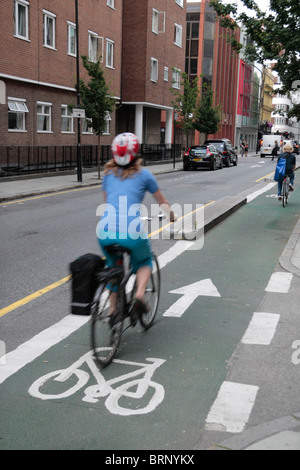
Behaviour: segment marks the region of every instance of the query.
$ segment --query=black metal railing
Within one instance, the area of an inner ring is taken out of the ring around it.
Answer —
[[[0,146],[0,177],[42,173],[61,171],[74,170],[77,168],[77,146],[40,146],[36,147],[24,146]],[[151,145],[141,144],[140,155],[145,165],[153,163],[172,161],[181,159],[181,145],[167,145],[163,144]],[[82,145],[81,150],[82,168],[96,168],[98,164],[97,159],[97,145]],[[100,163],[102,167],[112,157],[110,145],[102,145],[100,153]]]

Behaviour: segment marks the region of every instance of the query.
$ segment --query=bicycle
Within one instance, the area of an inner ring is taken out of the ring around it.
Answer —
[[[290,178],[287,176],[285,176],[282,187],[282,199],[283,207],[287,207],[286,206],[288,203],[290,182]]]
[[[141,314],[138,319],[133,308],[136,285],[130,264],[130,251],[116,244],[106,247],[107,252],[112,255],[116,255],[120,261],[115,267],[110,268],[106,268],[97,274],[97,280],[99,284],[94,297],[91,308],[92,344],[95,358],[100,366],[103,367],[111,363],[118,349],[121,339],[122,334],[131,326],[135,326],[139,320],[144,329],[150,328],[154,322],[158,307],[160,294],[160,271],[156,255],[152,253],[153,267],[150,279],[146,287],[145,296],[146,303],[149,307],[149,312]],[[109,317],[109,298],[112,291],[117,291],[117,311],[115,315]],[[129,317],[129,325],[123,330],[124,322]],[[118,323],[114,323],[116,318]]]
[[[153,358],[146,358],[146,363],[119,360],[115,359],[114,363],[130,367],[134,367],[137,369],[122,375],[106,380],[98,368],[94,361],[94,351],[90,351],[82,356],[73,364],[65,369],[61,369],[50,372],[36,380],[30,387],[28,391],[31,396],[43,400],[59,400],[66,399],[84,388],[84,394],[82,401],[89,403],[98,403],[100,398],[106,398],[105,403],[106,408],[113,414],[124,416],[143,414],[151,412],[163,401],[165,393],[164,388],[162,385],[152,380],[152,376],[158,367],[165,363],[165,359]],[[95,379],[96,384],[86,387],[91,377]],[[88,366],[89,372],[83,370],[83,366]],[[130,398],[130,403],[126,402],[126,398]],[[132,400],[136,400],[134,407],[132,404]],[[136,406],[138,402],[141,406]],[[147,393],[150,388],[151,392]]]

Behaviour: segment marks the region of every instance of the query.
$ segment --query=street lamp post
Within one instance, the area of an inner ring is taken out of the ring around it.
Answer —
[[[76,58],[77,80],[77,108],[80,108],[80,92],[79,85],[80,87],[79,66],[79,32],[78,9],[78,0],[75,0],[75,6],[76,28]],[[77,178],[78,182],[82,182],[82,169],[81,146],[81,126],[80,117],[77,120],[77,128],[78,132],[77,137]]]

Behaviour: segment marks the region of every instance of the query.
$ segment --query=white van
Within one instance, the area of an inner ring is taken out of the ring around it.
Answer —
[[[272,151],[275,145],[275,141],[277,141],[279,148],[280,146],[280,152],[279,150],[278,155],[281,151],[281,149],[283,142],[282,135],[276,135],[266,134],[268,135],[263,135],[261,141],[260,154],[261,158],[263,158],[267,156],[272,156]]]

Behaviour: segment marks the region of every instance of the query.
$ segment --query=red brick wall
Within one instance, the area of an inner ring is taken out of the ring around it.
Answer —
[[[76,58],[67,54],[67,21],[75,22],[75,0],[30,0],[29,11],[29,41],[14,37],[14,1],[0,1],[0,16],[1,20],[0,35],[1,52],[0,57],[0,79],[6,84],[6,96],[25,99],[29,111],[26,115],[26,132],[8,132],[8,123],[7,104],[0,104],[0,145],[71,145],[76,144],[77,138],[76,127],[74,127],[75,134],[61,134],[61,104],[76,104],[76,95],[73,91],[76,81]],[[88,30],[92,31],[103,37],[114,41],[114,69],[105,68],[105,56],[103,66],[111,94],[116,97],[121,97],[121,78],[122,0],[115,0],[115,9],[109,8],[104,0],[78,0],[79,6],[79,55],[88,54]],[[37,101],[43,101],[52,103],[52,134],[37,133],[36,117]],[[55,51],[43,46],[43,9],[56,15],[56,32]],[[93,144],[97,142],[97,137],[89,135],[82,135],[82,143],[88,143]],[[83,79],[87,79],[86,72],[81,64],[80,75]],[[103,136],[101,140],[103,144],[110,143],[111,138]],[[12,76],[21,80],[12,80],[2,75]],[[114,117],[112,123],[112,133],[114,136]]]
[[[123,24],[124,30],[123,38],[127,38],[123,43],[123,67],[122,81],[123,101],[135,101],[146,102],[166,106],[170,106],[173,99],[169,89],[172,85],[172,66],[184,71],[185,65],[185,37],[186,9],[181,7],[173,0],[147,0],[138,2],[134,0],[126,0],[124,7],[124,20]],[[166,28],[165,33],[156,34],[152,32],[152,14],[153,8],[166,13]],[[174,26],[175,22],[183,26],[182,49],[174,44]],[[158,79],[157,83],[150,81],[151,71],[151,57],[158,59]],[[169,67],[169,82],[164,82],[164,66]]]

